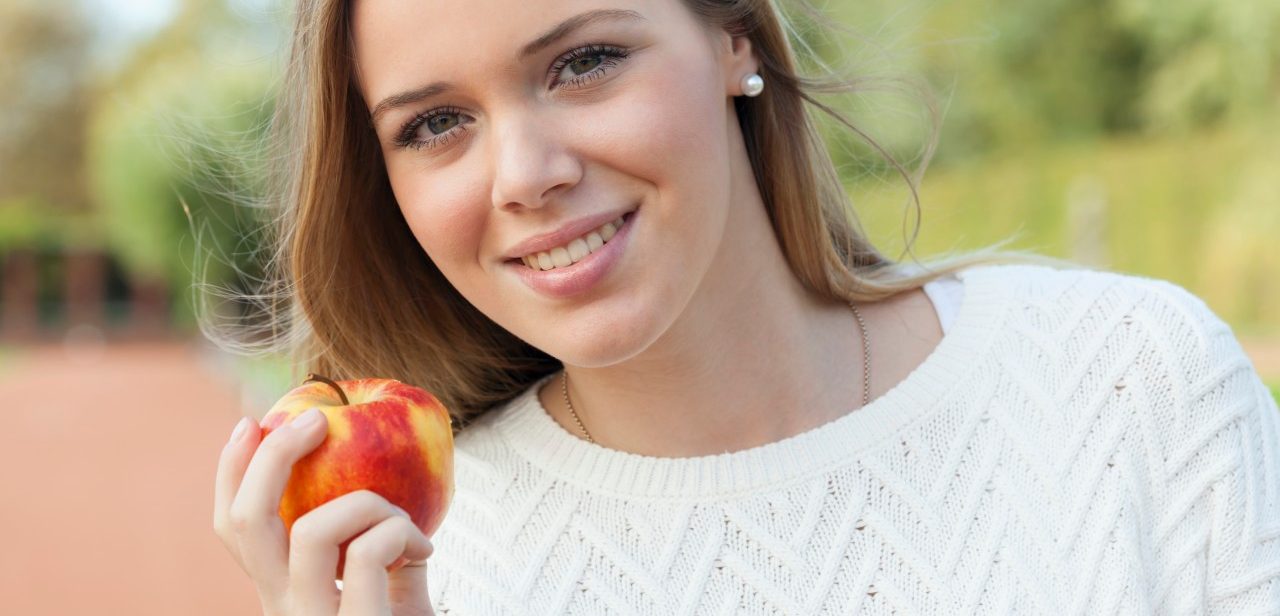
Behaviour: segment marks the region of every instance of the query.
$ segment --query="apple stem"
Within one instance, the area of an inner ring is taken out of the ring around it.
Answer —
[[[335,382],[326,377],[312,373],[309,373],[304,381],[304,384],[313,381],[325,383],[332,387],[338,394],[343,405],[349,405],[348,399],[341,387]]]

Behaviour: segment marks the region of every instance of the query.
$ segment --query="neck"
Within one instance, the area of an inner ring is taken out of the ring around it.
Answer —
[[[567,366],[570,401],[595,443],[618,450],[659,457],[692,457],[747,449],[811,429],[852,410],[862,399],[862,358],[860,331],[848,304],[814,297],[793,276],[769,227],[763,207],[734,212],[734,216],[758,215],[760,220],[741,223],[765,236],[743,232],[725,242],[742,244],[742,251],[730,244],[720,251],[699,289],[669,328],[642,352],[622,362],[602,367]],[[550,380],[538,394],[543,406],[570,434],[583,435],[562,397],[560,377]],[[746,277],[739,256],[750,252],[747,247],[756,247],[756,265]],[[769,254],[758,254],[766,246]]]

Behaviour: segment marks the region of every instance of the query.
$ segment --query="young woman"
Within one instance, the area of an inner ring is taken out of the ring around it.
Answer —
[[[797,76],[784,21],[767,0],[508,1],[305,0],[298,7],[293,59],[279,110],[283,178],[279,234],[276,342],[296,352],[299,366],[336,378],[393,377],[428,388],[455,413],[456,495],[443,525],[430,541],[379,495],[357,491],[302,517],[289,537],[275,512],[292,464],[323,440],[325,421],[262,435],[252,420],[224,448],[216,481],[215,530],[255,584],[267,615],[478,614],[999,614],[1280,613],[1280,415],[1230,331],[1201,301],[1169,282],[1024,262],[1034,259],[985,253],[919,267],[887,260],[861,234],[805,104],[816,83]],[[351,541],[341,586],[333,581],[339,545]]]

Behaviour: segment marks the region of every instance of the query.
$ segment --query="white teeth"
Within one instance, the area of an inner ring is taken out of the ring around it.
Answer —
[[[590,250],[587,244],[583,239],[579,238],[572,241],[568,247],[569,256],[574,261],[579,260],[589,254],[590,254]]]
[[[543,271],[559,267],[566,267],[575,263],[601,247],[613,237],[624,221],[622,216],[617,219],[605,224],[599,228],[571,241],[565,246],[557,247],[550,250],[524,256],[522,260],[526,266]]]
[[[568,251],[562,247],[556,247],[549,252],[555,267],[565,267],[572,264]]]
[[[616,224],[612,223],[606,223],[601,229],[602,240],[603,238],[606,242],[613,237],[616,232],[617,226],[621,226]]]

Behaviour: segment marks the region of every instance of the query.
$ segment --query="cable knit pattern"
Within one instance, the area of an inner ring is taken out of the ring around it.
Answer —
[[[711,615],[716,614],[1280,614],[1280,412],[1228,327],[1197,298],[1168,282],[1109,273],[1002,264],[961,271],[965,296],[950,330],[930,356],[902,382],[867,406],[802,434],[751,449],[698,458],[660,458],[636,455],[591,444],[562,429],[540,405],[535,392],[545,379],[466,429],[456,440],[456,496],[435,541],[426,575],[437,614]]]

